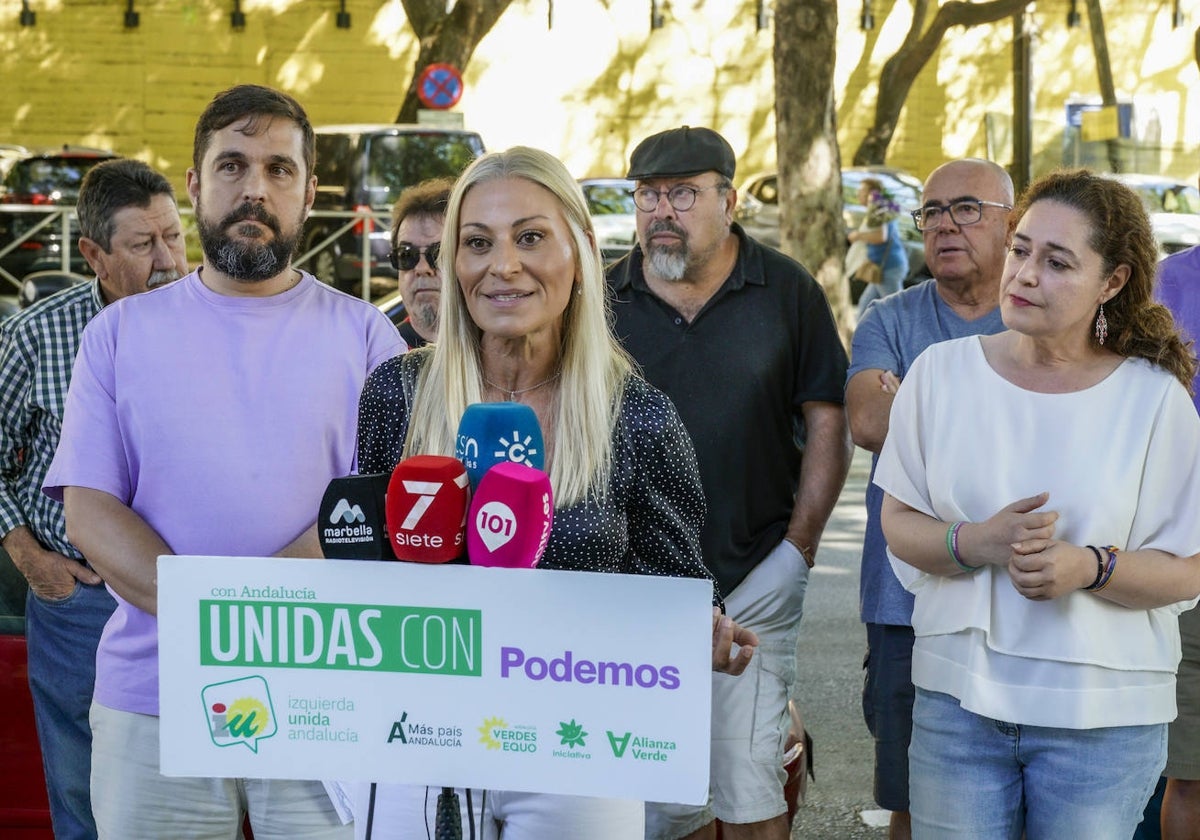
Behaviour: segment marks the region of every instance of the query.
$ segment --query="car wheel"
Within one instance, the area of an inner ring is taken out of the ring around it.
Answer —
[[[337,253],[331,245],[317,253],[313,258],[311,263],[313,274],[320,280],[328,284],[336,286],[337,282],[336,270],[337,262]]]

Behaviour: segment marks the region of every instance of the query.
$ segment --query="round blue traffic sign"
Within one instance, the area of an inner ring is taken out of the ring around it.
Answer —
[[[460,70],[449,64],[437,63],[426,66],[418,78],[418,97],[422,104],[431,109],[440,110],[452,108],[460,99],[463,92],[463,84]]]

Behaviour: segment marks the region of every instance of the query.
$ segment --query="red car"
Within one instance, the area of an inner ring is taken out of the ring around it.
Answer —
[[[0,836],[10,840],[53,840],[50,815],[28,681],[24,624],[25,582],[6,554],[0,549],[0,754],[5,758],[0,763]]]

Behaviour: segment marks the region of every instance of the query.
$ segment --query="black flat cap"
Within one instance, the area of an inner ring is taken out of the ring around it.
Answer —
[[[719,134],[711,129],[683,126],[656,134],[642,141],[632,153],[627,178],[634,180],[690,175],[714,170],[729,179],[733,179],[736,162],[734,153],[728,142]]]

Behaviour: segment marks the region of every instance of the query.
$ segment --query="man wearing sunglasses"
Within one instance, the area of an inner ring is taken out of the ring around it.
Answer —
[[[447,203],[454,181],[448,178],[434,178],[405,189],[400,195],[393,209],[391,239],[390,262],[398,273],[399,287],[408,315],[398,328],[410,349],[435,341],[438,333],[441,275],[437,264]]]
[[[1006,222],[1014,200],[1012,180],[1004,169],[989,161],[970,159],[949,162],[933,171],[924,186],[922,207],[912,214],[923,235],[926,261],[933,279],[872,302],[859,322],[853,340],[846,400],[853,442],[873,453],[872,472],[888,430],[891,405],[899,383],[916,357],[929,345],[950,338],[1000,332],[999,286],[1009,238]],[[913,694],[911,675],[913,595],[904,590],[891,569],[880,524],[881,489],[869,482],[866,492],[867,519],[860,579],[860,617],[867,627],[868,648],[863,696],[863,713],[875,743],[874,795],[878,806],[891,811],[889,840],[910,839],[907,750],[911,734]]]

